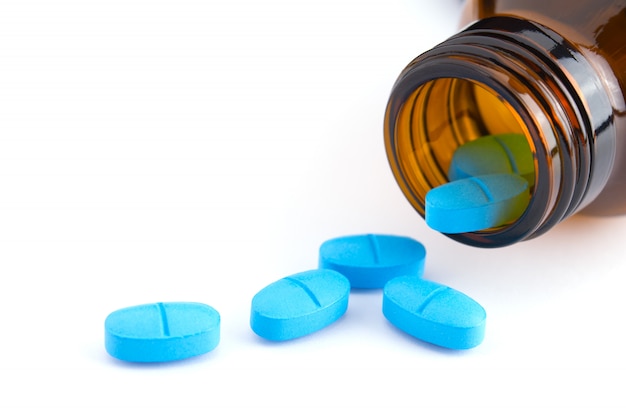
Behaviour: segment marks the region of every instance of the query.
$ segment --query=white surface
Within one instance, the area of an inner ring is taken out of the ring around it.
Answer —
[[[289,415],[338,414],[359,409],[394,415],[429,415],[477,408],[495,415],[528,415],[529,407],[551,413],[556,409],[593,409],[593,415],[618,415],[625,410],[624,308],[626,218],[573,217],[538,239],[497,250],[468,248],[428,229],[402,196],[391,175],[383,149],[382,120],[388,93],[398,73],[412,58],[456,31],[458,1],[169,1],[4,1],[0,4],[0,402],[0,415],[21,415],[32,407],[61,408],[74,415],[142,415],[160,411],[188,415],[227,415],[239,412],[283,411]],[[315,267],[320,242],[338,235],[369,232],[404,234],[420,239],[428,249],[426,277],[463,291],[483,304],[489,315],[485,343],[472,351],[452,352],[426,345],[397,331],[382,318],[380,291],[352,292],[348,313],[338,323],[312,336],[283,344],[264,343],[248,326],[250,299],[260,288],[284,276]],[[222,317],[222,342],[214,352],[188,361],[162,365],[128,365],[109,358],[103,347],[103,321],[109,311],[149,301],[202,301],[218,309]]]

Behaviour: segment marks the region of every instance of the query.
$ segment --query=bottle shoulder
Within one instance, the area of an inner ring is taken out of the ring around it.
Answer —
[[[626,30],[626,0],[600,0],[575,2],[560,0],[468,0],[465,4],[459,26],[464,27],[477,20],[497,15],[505,15],[530,20],[548,27],[566,37],[569,41],[590,47],[615,49],[610,46],[620,45]]]

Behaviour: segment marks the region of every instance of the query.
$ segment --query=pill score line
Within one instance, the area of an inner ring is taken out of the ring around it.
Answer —
[[[166,312],[164,304],[160,301],[157,305],[157,306],[159,310],[161,320],[163,335],[166,336],[170,336],[170,331]]]
[[[321,307],[321,303],[320,302],[312,290],[304,283],[296,279],[289,277],[285,277],[284,280],[302,289],[309,297],[317,307]]]
[[[380,246],[378,242],[377,236],[373,234],[367,234],[369,243],[370,241],[370,246],[372,250],[372,260],[375,264],[379,264],[380,262]]]
[[[422,314],[426,308],[433,300],[438,294],[449,290],[449,288],[444,286],[437,288],[428,294],[424,300],[419,304],[416,310],[417,315],[418,314]]]

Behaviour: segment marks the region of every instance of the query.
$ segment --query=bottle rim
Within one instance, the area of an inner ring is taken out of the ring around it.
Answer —
[[[424,217],[424,191],[414,191],[408,173],[403,171],[398,154],[398,140],[396,126],[398,116],[409,96],[426,83],[443,78],[462,79],[488,88],[508,103],[522,121],[534,157],[536,180],[529,204],[524,214],[511,224],[483,231],[447,235],[460,242],[483,247],[499,247],[538,236],[589,203],[599,193],[606,182],[612,164],[615,136],[609,123],[602,132],[597,129],[598,121],[605,121],[613,112],[605,91],[595,87],[593,98],[582,97],[581,87],[602,85],[596,80],[589,79],[589,74],[593,74],[589,63],[577,48],[549,29],[535,23],[511,17],[498,16],[481,20],[413,60],[401,73],[392,90],[385,114],[385,140],[388,159],[395,177],[414,208]],[[611,161],[603,164],[593,164],[594,160]],[[594,107],[590,109],[589,102],[594,102]],[[587,78],[581,80],[581,73]]]

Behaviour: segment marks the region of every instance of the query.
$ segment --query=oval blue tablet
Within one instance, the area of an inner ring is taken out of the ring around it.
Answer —
[[[424,246],[413,238],[391,235],[369,234],[340,237],[328,240],[321,245],[319,252],[319,267],[335,270],[346,276],[353,288],[382,288],[389,279],[402,275],[414,275],[421,276],[423,272],[426,253]]]
[[[339,319],[347,310],[350,285],[346,277],[335,271],[319,269],[304,272],[286,277],[271,284],[259,291],[252,299],[250,326],[256,334],[266,339],[276,341],[282,341],[301,337],[322,329]]]
[[[478,231],[503,225],[517,219],[525,212],[530,198],[528,182],[520,176],[511,174],[496,174],[477,177],[472,177],[447,183],[432,189],[425,196],[425,220],[430,227],[444,233],[461,233]]]
[[[519,175],[528,181],[530,187],[534,185],[535,177],[534,157],[527,139],[523,134],[510,133],[485,136],[476,139],[457,148],[453,156],[448,172],[449,181],[482,175],[506,173]]]
[[[206,353],[212,350],[218,345],[220,338],[220,316],[216,310],[206,304],[187,302],[171,302],[140,305],[124,308],[113,312],[105,319],[105,348],[110,355],[121,360],[135,362],[163,362],[183,359]]]
[[[385,286],[383,292],[383,314],[394,326],[419,339],[440,346],[452,349],[469,349],[478,345],[484,340],[486,313],[482,306],[466,295],[449,287],[411,276],[403,276],[389,281]]]

